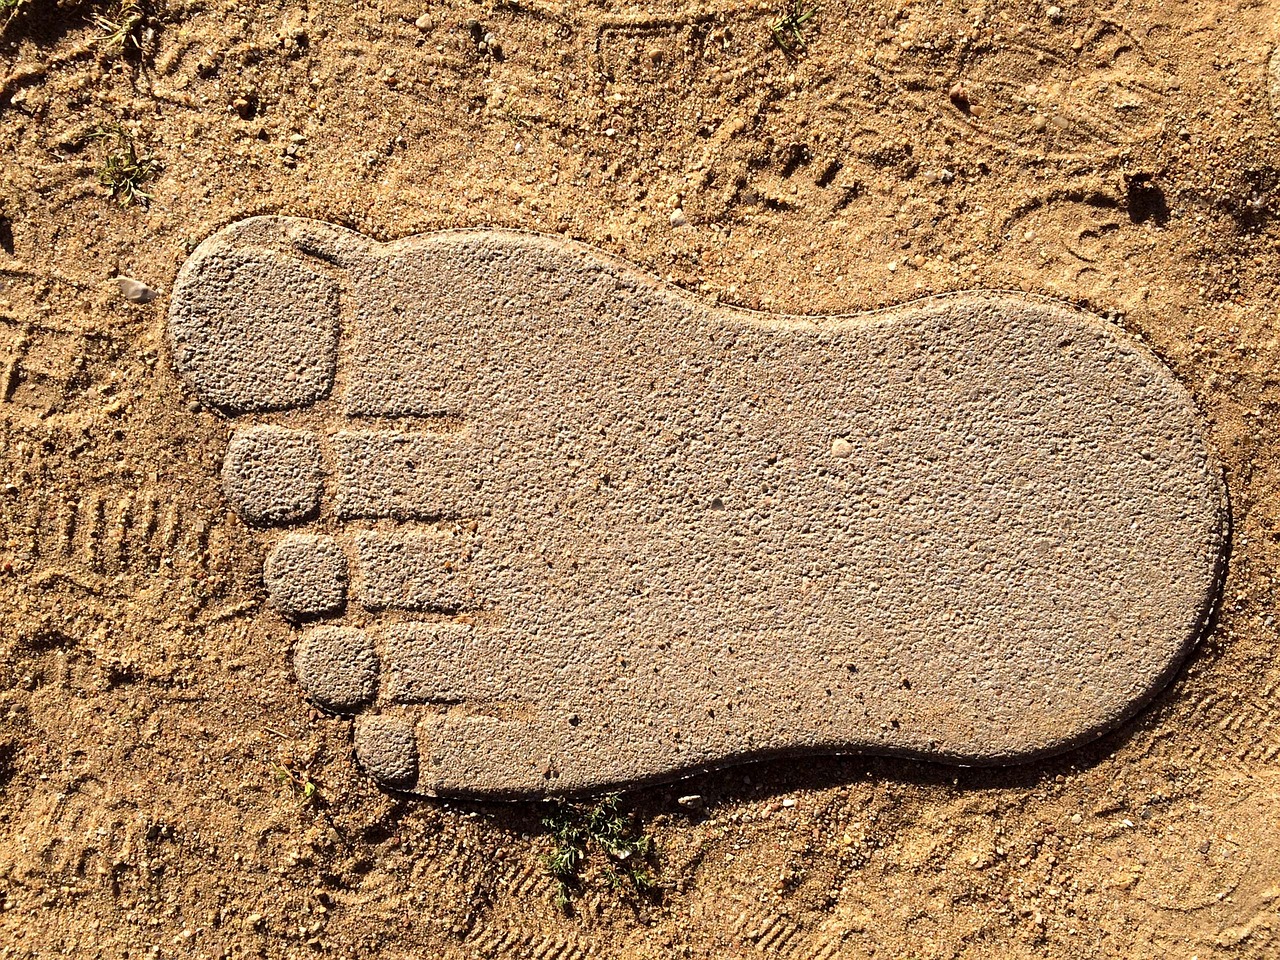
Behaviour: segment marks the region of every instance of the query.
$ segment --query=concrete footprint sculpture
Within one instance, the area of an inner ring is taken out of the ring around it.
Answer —
[[[353,716],[357,762],[384,787],[423,794],[510,797],[561,795],[629,785],[768,756],[837,752],[893,753],[964,764],[1008,764],[1053,753],[1094,738],[1131,716],[1169,680],[1210,616],[1222,570],[1227,519],[1224,488],[1189,396],[1154,356],[1113,325],[1063,304],[1021,295],[974,291],[846,317],[773,316],[702,303],[596,250],[554,238],[493,230],[451,231],[382,244],[320,221],[269,217],[235,223],[202,243],[182,269],[171,300],[170,333],[175,365],[199,401],[227,415],[231,428],[224,469],[225,497],[267,545],[263,576],[272,607],[295,625],[294,667],[299,684],[322,708]]]

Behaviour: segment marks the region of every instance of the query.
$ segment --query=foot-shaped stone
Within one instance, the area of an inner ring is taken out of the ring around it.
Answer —
[[[436,794],[547,795],[629,784],[773,754],[848,751],[907,754],[963,763],[1008,763],[1062,750],[1115,727],[1163,687],[1207,620],[1221,574],[1226,522],[1225,494],[1190,398],[1157,359],[1111,324],[1061,304],[1025,296],[977,292],[925,300],[870,314],[811,318],[763,315],[700,303],[599,252],[554,238],[497,231],[455,231],[382,244],[316,221],[258,217],[227,228],[198,247],[175,284],[170,327],[176,365],[198,397],[233,418],[224,479],[229,500],[269,543],[264,575],[274,607],[297,624],[296,676],[317,703],[356,714],[355,754],[368,773],[393,788]]]

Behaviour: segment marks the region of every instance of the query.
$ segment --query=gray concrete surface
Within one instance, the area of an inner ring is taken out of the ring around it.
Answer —
[[[303,534],[291,534],[279,541],[268,555],[264,564],[263,579],[274,607],[285,616],[295,620],[340,613],[345,604],[348,578],[348,564],[341,547],[332,537]]]
[[[337,712],[350,712],[371,703],[378,687],[378,660],[371,635],[367,631],[354,627],[320,626],[305,631],[295,646],[293,661],[296,674],[304,680],[307,690],[319,704]]]
[[[395,716],[367,715],[357,719],[354,731],[354,750],[361,767],[380,783],[393,789],[409,791],[419,782],[419,750],[414,724],[406,718]]]
[[[171,343],[176,363],[200,382],[199,393],[203,401],[231,412],[280,410],[320,400],[330,389],[337,358],[338,336],[338,284],[296,260],[273,256],[271,252],[248,247],[227,251],[205,264],[204,283],[189,285],[171,298]],[[246,291],[273,290],[275,295],[268,301],[245,297]]]
[[[470,573],[471,557],[467,538],[433,531],[429,533],[366,531],[356,535],[354,543],[358,567],[362,577],[361,601],[370,609],[390,609],[456,612],[479,608],[483,601],[477,595]]]
[[[267,425],[260,425],[236,431],[229,442],[223,468],[223,486],[229,504],[250,524],[268,526],[294,523],[312,516],[318,511],[324,478],[319,439],[314,432]]]
[[[354,742],[360,764],[384,785],[422,793],[505,797],[564,794],[634,784],[766,756],[831,752],[896,753],[958,763],[1012,763],[1064,750],[1116,727],[1167,683],[1208,620],[1222,571],[1227,519],[1223,485],[1190,397],[1152,353],[1115,326],[1058,302],[986,291],[929,299],[874,313],[832,317],[769,316],[699,302],[593,249],[542,236],[479,229],[420,236],[384,245],[317,221],[254,217],[204,241],[179,273],[169,320],[176,366],[198,399],[225,412],[235,427],[226,466],[228,500],[254,524],[286,523],[304,516],[339,545],[352,565],[349,602],[331,626],[300,626],[293,664],[301,686],[328,709],[361,713]],[[305,514],[293,460],[248,455],[259,422],[316,436],[326,495]]]

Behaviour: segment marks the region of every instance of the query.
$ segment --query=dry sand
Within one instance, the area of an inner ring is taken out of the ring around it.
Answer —
[[[1280,146],[1268,91],[1278,12],[1269,4],[824,5],[805,54],[791,62],[770,41],[773,8],[503,4],[243,6],[169,3],[153,12],[138,55],[92,47],[88,3],[15,19],[0,42],[0,698],[0,956],[577,956],[1272,957],[1280,953],[1280,796],[1274,572],[1280,551],[1280,468],[1275,457],[1280,348],[1275,329]],[[584,240],[704,297],[771,312],[832,313],[892,305],[929,293],[989,286],[1052,296],[1113,318],[1165,360],[1200,405],[1231,492],[1235,538],[1220,618],[1169,689],[1121,731],[1054,761],[1002,770],[960,770],[900,760],[840,759],[736,769],[627,798],[655,836],[663,860],[660,897],[639,900],[591,883],[574,917],[558,913],[539,857],[549,848],[538,807],[403,801],[377,791],[351,765],[349,722],[312,711],[290,676],[288,626],[264,607],[261,548],[226,507],[219,473],[231,426],[214,412],[194,411],[168,360],[164,313],[177,269],[202,238],[257,212],[318,217],[383,241],[445,227],[495,224]],[[163,164],[149,208],[119,206],[96,181],[108,144],[82,135],[122,121]],[[123,300],[115,276],[142,279],[163,295],[147,305]],[[281,769],[320,790],[309,804],[276,776]],[[471,40],[471,19],[500,45],[500,59]],[[674,799],[701,793],[707,809],[692,817]]]

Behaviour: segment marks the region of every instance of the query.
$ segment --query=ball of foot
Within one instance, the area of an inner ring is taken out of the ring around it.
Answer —
[[[296,534],[291,534],[282,539],[269,554],[264,565],[264,580],[272,605],[285,616],[294,619],[323,616],[339,612],[345,604],[348,575],[347,560],[333,537]]]
[[[246,522],[255,525],[282,525],[305,519],[317,511],[322,488],[323,476],[319,441],[312,432],[271,426],[257,426],[236,432],[228,447],[223,470],[224,489],[228,502]]]

